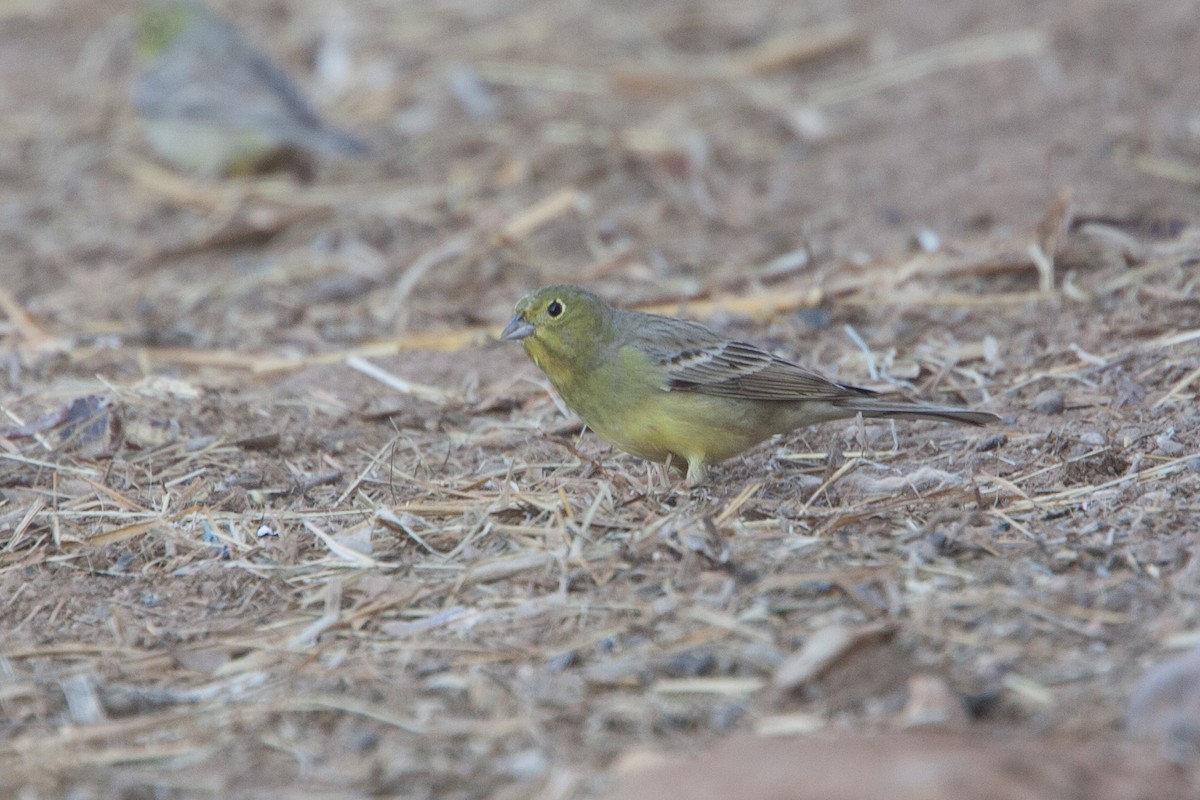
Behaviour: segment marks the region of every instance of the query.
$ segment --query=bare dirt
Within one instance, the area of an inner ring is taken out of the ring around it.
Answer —
[[[308,90],[326,118],[372,142],[371,157],[322,163],[314,180],[205,181],[174,173],[151,155],[129,101],[134,5],[109,1],[0,4],[0,400],[8,428],[0,448],[0,790],[16,798],[270,797],[574,798],[609,792],[616,775],[665,754],[696,753],[730,735],[891,736],[929,726],[1022,745],[1023,759],[1076,747],[1132,748],[1183,786],[1195,728],[1164,737],[1151,703],[1123,721],[1129,697],[1149,668],[1200,642],[1200,411],[1200,46],[1200,19],[1188,3],[1012,2],[365,3],[269,2],[220,5]],[[608,447],[561,411],[520,348],[491,339],[524,291],[561,280],[584,284],[614,301],[694,317],[848,381],[996,411],[1004,422],[984,432],[923,424],[833,424],[789,435],[718,467],[698,492]],[[870,760],[858,737],[839,770]],[[1107,775],[1107,755],[1070,773]]]

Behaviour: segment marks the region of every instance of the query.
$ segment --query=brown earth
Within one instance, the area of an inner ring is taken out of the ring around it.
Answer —
[[[0,400],[9,425],[0,458],[0,791],[17,798],[269,797],[573,798],[608,792],[617,773],[662,754],[693,754],[729,735],[793,733],[860,744],[916,726],[967,730],[970,741],[1020,742],[1020,758],[1054,760],[1073,747],[1138,748],[1131,761],[1186,785],[1194,727],[1121,720],[1140,676],[1198,640],[1200,387],[1200,20],[1190,3],[1064,2],[428,3],[223,2],[222,7],[303,84],[327,118],[371,141],[371,157],[320,163],[315,180],[204,181],[173,173],[153,158],[130,106],[132,3],[0,3]],[[616,301],[697,317],[848,381],[996,411],[1004,422],[984,433],[924,424],[835,424],[797,432],[722,465],[698,492],[607,447],[560,410],[520,348],[488,340],[525,290],[557,280],[584,284]],[[1081,756],[1068,773],[1099,786],[1112,763]]]

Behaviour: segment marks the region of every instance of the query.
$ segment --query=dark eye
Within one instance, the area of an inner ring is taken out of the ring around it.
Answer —
[[[547,307],[547,312],[551,318],[555,318],[560,317],[564,310],[564,305],[558,300],[553,300]]]

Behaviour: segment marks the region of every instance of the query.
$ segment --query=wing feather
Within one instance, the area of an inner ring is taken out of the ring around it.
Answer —
[[[671,391],[687,391],[738,399],[792,401],[807,399],[846,400],[847,396],[866,397],[875,395],[871,391],[833,382],[817,373],[774,355],[750,343],[725,339],[699,324],[638,313],[625,329],[631,331],[631,344],[646,352],[662,371],[664,389]]]

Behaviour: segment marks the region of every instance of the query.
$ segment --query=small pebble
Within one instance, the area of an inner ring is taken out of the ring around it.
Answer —
[[[831,323],[831,318],[829,312],[822,308],[804,308],[797,311],[795,315],[796,319],[809,330],[818,331],[828,328]]]
[[[512,776],[519,779],[526,780],[537,778],[545,774],[549,766],[547,756],[542,751],[535,748],[531,748],[511,755],[507,760],[507,772]]]
[[[810,105],[802,105],[793,109],[786,119],[794,133],[804,140],[811,141],[819,141],[828,137],[830,132],[830,121],[828,115],[818,107]]]
[[[546,670],[552,674],[557,674],[562,672],[576,663],[576,657],[574,651],[566,651],[548,659],[546,663]]]
[[[1177,457],[1183,454],[1186,449],[1184,445],[1174,440],[1175,428],[1171,428],[1156,437],[1156,442],[1159,452],[1168,457]]]
[[[937,232],[927,228],[921,228],[915,232],[913,239],[913,243],[918,250],[927,253],[933,253],[941,249],[941,239]]]
[[[709,713],[709,725],[712,730],[722,733],[732,731],[745,716],[746,709],[743,703],[727,702],[719,705]]]
[[[1065,397],[1061,391],[1054,389],[1047,389],[1035,396],[1032,405],[1033,410],[1041,414],[1048,415],[1054,415],[1062,413],[1065,407]]]
[[[665,666],[664,673],[673,678],[684,678],[695,677],[712,674],[716,666],[716,658],[711,652],[700,650],[686,650],[672,655]]]
[[[1000,448],[1008,443],[1008,437],[1004,434],[997,434],[988,437],[979,443],[975,449],[979,452],[986,452]]]
[[[965,727],[968,722],[968,713],[963,701],[959,696],[941,676],[926,674],[920,674],[909,677],[907,689],[908,693],[907,702],[903,710],[902,724],[905,728],[928,727],[959,728]]]
[[[473,118],[483,120],[495,119],[497,113],[497,103],[477,72],[468,67],[459,65],[451,68],[448,72],[448,83],[452,94]]]

